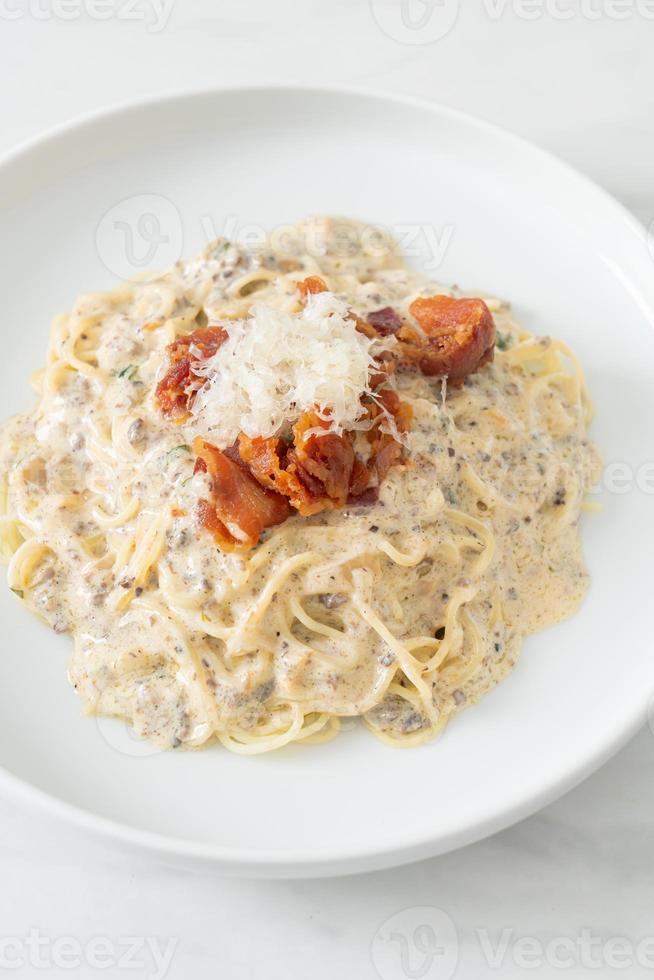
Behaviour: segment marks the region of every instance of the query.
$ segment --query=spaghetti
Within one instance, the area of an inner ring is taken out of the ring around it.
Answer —
[[[412,429],[402,433],[403,456],[385,475],[374,501],[359,499],[266,528],[252,550],[224,551],[197,519],[197,501],[208,494],[208,473],[197,472],[192,448],[197,418],[164,418],[154,394],[166,371],[166,349],[178,339],[208,324],[243,321],[255,302],[287,319],[303,315],[298,282],[318,275],[329,293],[361,319],[393,327],[419,298],[453,293],[410,272],[392,248],[366,250],[360,227],[350,222],[344,248],[341,223],[317,218],[254,253],[223,240],[154,281],[81,297],[70,314],[55,319],[45,368],[34,377],[39,399],[34,411],[8,421],[1,434],[0,543],[12,591],[56,630],[74,637],[69,675],[88,712],[124,718],[142,735],[166,747],[197,747],[214,739],[243,755],[268,751],[295,741],[316,742],[335,736],[342,717],[361,716],[376,735],[393,744],[414,745],[434,737],[464,705],[474,703],[512,668],[525,636],[574,612],[587,587],[577,527],[585,496],[597,473],[598,456],[587,435],[590,407],[581,367],[562,343],[534,337],[514,324],[507,305],[488,298],[497,333],[496,358],[456,386],[416,370],[398,371],[391,384],[412,410]],[[414,350],[421,336],[417,326],[411,336]]]

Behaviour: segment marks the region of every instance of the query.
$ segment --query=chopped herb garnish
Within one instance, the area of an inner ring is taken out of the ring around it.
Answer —
[[[118,372],[117,375],[118,378],[132,380],[138,369],[138,366],[134,364],[129,364]]]
[[[510,346],[510,337],[508,334],[504,334],[497,330],[495,344],[498,349],[502,351],[507,350]]]
[[[453,492],[449,489],[446,494],[447,499],[450,505],[452,506],[456,506],[457,501],[455,496]]]
[[[183,452],[190,452],[190,446],[186,444],[181,444],[174,447],[167,451],[166,455],[169,456],[174,453]]]
[[[227,240],[223,240],[216,244],[213,250],[213,258],[216,259],[227,251],[230,246],[230,242]]]

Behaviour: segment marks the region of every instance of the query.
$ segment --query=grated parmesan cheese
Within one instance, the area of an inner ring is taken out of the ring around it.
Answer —
[[[320,415],[331,422],[330,430],[336,432],[356,428],[364,413],[360,398],[371,391],[369,385],[370,373],[375,367],[373,356],[382,345],[360,333],[348,317],[349,307],[329,291],[309,296],[305,308],[294,315],[260,302],[254,304],[247,319],[220,323],[230,336],[216,353],[195,369],[207,379],[196,395],[191,411],[193,429],[221,448],[231,445],[241,431],[251,437],[276,435],[285,423],[294,423],[303,412],[317,407]]]

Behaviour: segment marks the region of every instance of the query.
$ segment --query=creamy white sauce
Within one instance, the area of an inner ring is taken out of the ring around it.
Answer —
[[[11,420],[1,431],[0,450],[4,483],[1,539],[10,564],[10,586],[57,631],[73,634],[70,679],[89,711],[125,718],[140,733],[162,746],[201,746],[215,735],[236,751],[261,751],[293,739],[326,737],[337,730],[337,717],[359,715],[381,736],[410,744],[432,736],[459,708],[476,701],[513,667],[525,635],[571,615],[588,587],[577,530],[583,499],[598,468],[598,456],[587,436],[588,405],[582,380],[554,340],[535,340],[514,324],[507,306],[489,298],[501,345],[494,360],[456,390],[418,375],[398,374],[395,385],[414,411],[406,462],[390,471],[376,504],[292,519],[265,533],[263,542],[248,555],[224,554],[195,518],[197,500],[208,494],[207,476],[193,473],[192,437],[198,431],[196,419],[179,428],[161,415],[153,391],[165,368],[165,348],[176,336],[217,319],[246,317],[255,300],[294,316],[301,310],[296,282],[315,273],[360,316],[389,305],[404,313],[413,299],[446,290],[409,272],[393,251],[341,249],[328,219],[300,225],[292,250],[265,248],[256,255],[221,242],[154,282],[81,297],[69,316],[55,320],[47,366],[39,377],[40,401],[34,411]],[[305,248],[307,241],[322,241],[319,255]]]

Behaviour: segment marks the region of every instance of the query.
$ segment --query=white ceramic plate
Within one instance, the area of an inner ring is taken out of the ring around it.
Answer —
[[[652,425],[654,412],[654,263],[645,232],[622,208],[587,180],[537,149],[493,127],[437,106],[341,91],[265,90],[206,92],[143,103],[91,118],[30,145],[0,164],[3,350],[0,366],[0,415],[29,405],[27,375],[43,361],[50,318],[85,290],[109,287],[131,267],[162,265],[202,247],[209,235],[256,225],[275,226],[314,212],[346,214],[402,229],[418,264],[431,260],[437,278],[509,297],[528,329],[564,337],[581,356],[597,406],[594,434],[609,464],[626,463],[626,471],[610,470],[614,493],[603,492],[604,514],[585,518],[584,541],[593,580],[589,598],[575,619],[529,640],[515,673],[478,706],[454,720],[439,742],[414,750],[392,750],[356,727],[325,746],[300,746],[249,760],[217,748],[197,753],[155,753],[128,735],[123,725],[84,718],[65,678],[70,639],[56,636],[26,613],[7,589],[0,589],[3,646],[0,661],[0,755],[2,788],[105,835],[183,861],[209,863],[234,873],[280,876],[340,873],[386,866],[453,849],[512,823],[561,794],[605,760],[643,722],[654,677],[651,634],[653,519]]]

